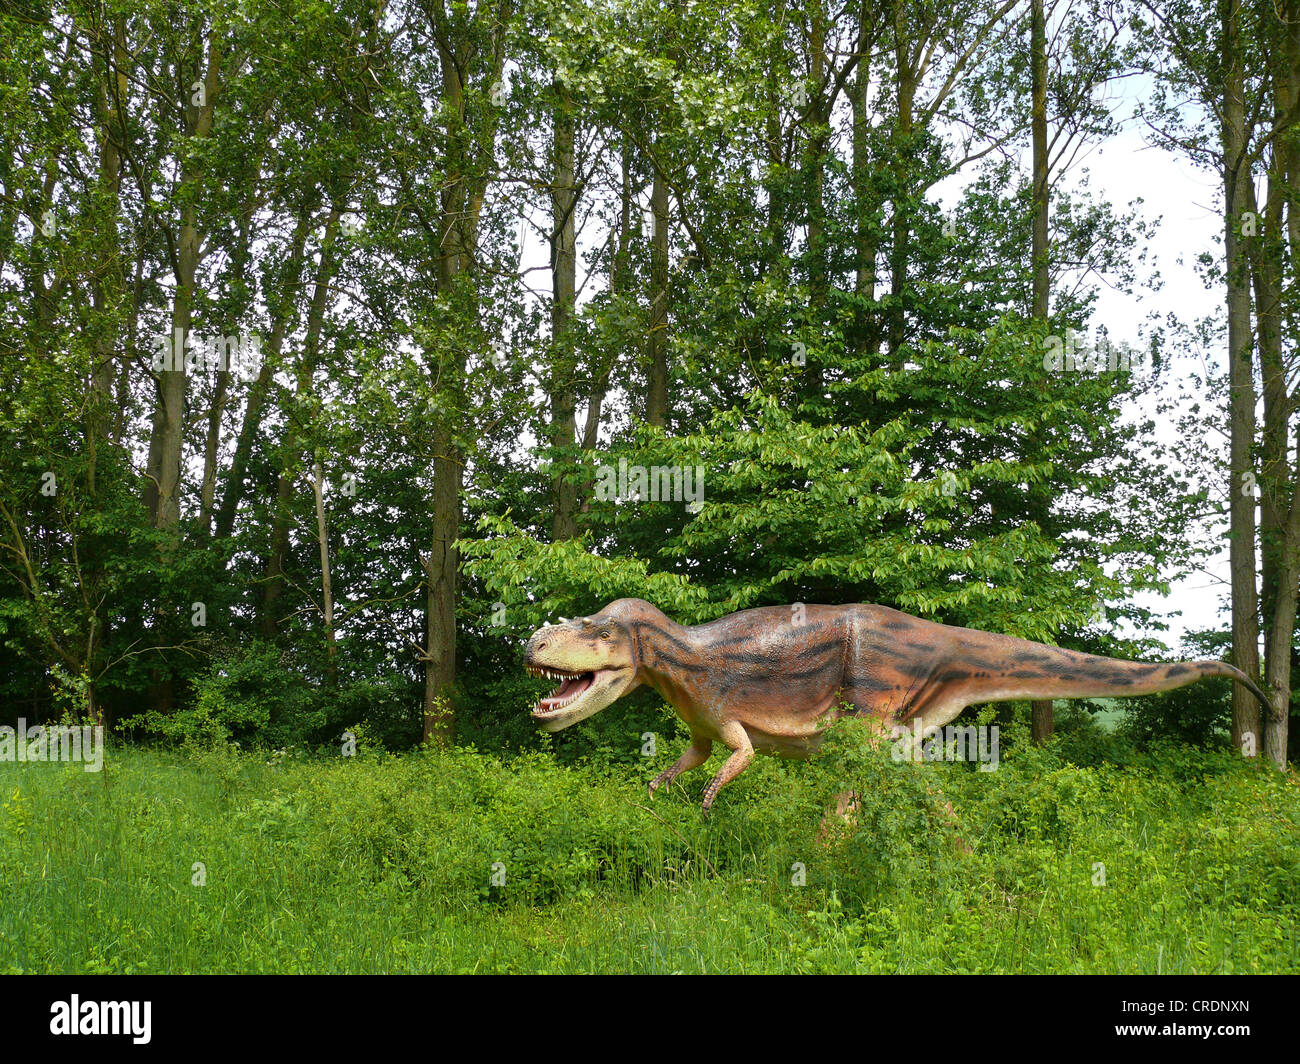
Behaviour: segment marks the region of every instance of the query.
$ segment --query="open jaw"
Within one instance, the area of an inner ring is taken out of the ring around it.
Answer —
[[[559,668],[553,666],[525,665],[526,671],[531,675],[559,681],[560,686],[549,695],[541,699],[532,712],[532,718],[548,731],[558,730],[586,718],[604,708],[618,696],[617,681],[626,670],[618,669],[602,669],[581,671]]]
[[[595,678],[595,672],[573,672],[566,670],[530,666],[526,668],[531,675],[562,681],[560,687],[549,696],[542,698],[533,713],[534,716],[543,717],[565,707],[590,689]]]

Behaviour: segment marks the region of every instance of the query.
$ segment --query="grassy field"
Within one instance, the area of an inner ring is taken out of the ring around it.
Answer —
[[[545,754],[505,760],[468,750],[339,758],[243,753],[228,748],[163,751],[113,747],[103,774],[65,765],[0,763],[0,972],[1300,972],[1300,795],[1296,779],[1228,755],[1177,748],[1070,760],[1068,742],[1041,750],[1014,743],[995,773],[956,764],[898,764],[845,736],[813,764],[761,760],[722,795],[707,821],[697,807],[708,766],[650,804],[642,785],[659,763],[638,774],[623,766],[559,766]],[[823,820],[825,805],[847,779],[863,797],[852,822]]]

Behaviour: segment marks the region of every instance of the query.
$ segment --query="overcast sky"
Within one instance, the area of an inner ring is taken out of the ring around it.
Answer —
[[[1170,312],[1188,320],[1214,312],[1223,305],[1224,293],[1218,288],[1208,289],[1192,267],[1201,252],[1221,253],[1222,214],[1217,174],[1194,168],[1186,158],[1154,145],[1137,124],[1129,123],[1122,134],[1100,146],[1087,159],[1094,189],[1119,207],[1141,197],[1145,216],[1162,219],[1150,247],[1164,283],[1158,291],[1139,286],[1132,297],[1102,286],[1096,317],[1121,338],[1136,338],[1152,308],[1163,316]],[[1220,553],[1207,563],[1208,572],[1174,584],[1167,600],[1153,594],[1140,596],[1138,602],[1162,613],[1181,611],[1182,617],[1170,618],[1170,632],[1161,637],[1175,650],[1183,631],[1224,626],[1228,618],[1219,612],[1227,603],[1228,556],[1226,540]],[[1181,354],[1173,360],[1162,382],[1167,395],[1181,393],[1183,399],[1210,398],[1188,394],[1190,369],[1205,362],[1223,367],[1225,350]],[[1158,431],[1166,440],[1174,436],[1173,424],[1157,418]],[[1225,441],[1217,437],[1207,440],[1207,447],[1227,446]],[[1138,78],[1129,86],[1139,88]]]

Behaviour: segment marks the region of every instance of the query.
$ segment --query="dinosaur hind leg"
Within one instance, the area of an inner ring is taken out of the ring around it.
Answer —
[[[748,735],[743,726],[735,720],[724,725],[720,731],[721,738],[733,752],[719,772],[705,788],[703,800],[703,810],[706,815],[721,788],[730,782],[752,763],[754,756],[754,751]]]
[[[705,764],[711,755],[713,743],[710,739],[695,736],[692,743],[674,765],[649,782],[649,795],[652,799],[656,790],[669,785],[680,774]]]

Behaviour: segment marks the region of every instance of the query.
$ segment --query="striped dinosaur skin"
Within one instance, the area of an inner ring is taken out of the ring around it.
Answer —
[[[650,783],[650,795],[681,773],[707,762],[716,741],[734,752],[706,788],[703,804],[707,813],[719,790],[750,765],[756,751],[796,759],[810,756],[829,722],[845,714],[870,718],[884,732],[896,725],[943,727],[969,705],[992,701],[1131,696],[1173,690],[1209,676],[1227,676],[1245,685],[1267,706],[1265,696],[1242,672],[1223,662],[1210,660],[1172,664],[1139,663],[1085,654],[1000,634],[939,624],[878,605],[763,607],[741,611],[695,627],[680,626],[643,599],[619,599],[592,616],[543,627],[527,642],[526,669],[565,681],[532,712],[542,730],[556,732],[590,716],[638,686],[647,684],[675,709],[694,739],[677,763]]]

